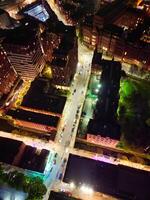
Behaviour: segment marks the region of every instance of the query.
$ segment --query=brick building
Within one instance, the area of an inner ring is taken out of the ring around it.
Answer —
[[[103,28],[101,25],[101,21],[97,21],[97,20],[94,16],[93,20],[93,24],[88,26],[87,24],[82,28],[83,38],[83,42],[89,47],[94,49],[97,48],[99,52],[104,52],[108,54],[113,57],[115,57],[121,61],[125,60],[124,61],[144,68],[150,70],[150,58],[149,56],[150,52],[149,41],[149,37],[147,33],[149,33],[148,22],[147,18],[142,11],[138,11],[138,10],[126,7],[126,9],[121,13],[114,18],[110,17],[110,20],[103,21]],[[107,17],[107,12],[106,15]]]
[[[76,71],[77,61],[78,63],[77,50],[77,41],[76,37],[70,37],[66,34],[67,35],[64,35],[59,46],[59,48],[54,50],[52,58],[53,58],[51,63],[50,64],[52,70],[53,82],[53,83],[57,85],[68,86],[70,85],[70,81],[71,81]]]
[[[0,48],[0,99],[4,96],[2,95],[7,95],[10,91],[14,84],[18,76],[17,73],[11,65],[8,59],[7,58],[7,57],[2,48]]]
[[[60,36],[55,34],[56,33],[51,33],[47,31],[45,31],[45,32],[41,34],[41,41],[43,49],[44,55],[45,60],[47,61],[51,61],[52,59],[53,50],[59,47],[60,41],[61,41]]]
[[[6,37],[3,41],[2,44],[3,48],[6,53],[7,57],[12,65],[13,65],[15,69],[22,79],[26,79],[33,80],[42,70],[44,66],[45,62],[43,55],[41,43],[39,39],[39,35],[37,30],[29,30],[28,25],[25,27],[20,27],[14,30],[9,31],[6,35]]]

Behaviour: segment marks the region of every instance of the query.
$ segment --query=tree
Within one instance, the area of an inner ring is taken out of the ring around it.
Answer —
[[[150,119],[149,117],[146,121],[147,126],[149,126],[150,128]]]
[[[42,72],[43,76],[49,79],[53,78],[52,77],[52,72],[51,67],[47,64],[46,64]]]
[[[0,165],[0,176],[1,178],[4,172],[2,165]]]
[[[0,180],[2,183],[5,182],[11,186],[17,189],[20,189],[27,193],[28,193],[28,195],[27,200],[41,200],[43,199],[43,195],[46,194],[47,190],[46,186],[43,183],[41,179],[37,177],[32,179],[29,177],[24,175],[24,174],[17,171],[12,171],[8,173],[5,173],[3,170],[3,168],[0,164]]]
[[[146,82],[141,82],[135,81],[131,79],[125,79],[127,80],[122,80],[120,91],[120,97],[118,109],[117,114],[118,112],[118,118],[120,123],[124,138],[127,142],[129,144],[139,148],[148,144],[150,140],[149,129],[148,131],[149,121],[149,109],[148,100],[150,95],[149,90],[150,88],[144,83]]]
[[[35,178],[31,180],[30,183],[29,191],[28,191],[29,193],[28,200],[31,199],[37,198],[38,200],[42,199],[44,194],[46,194],[47,191],[46,186],[45,186],[40,178]]]

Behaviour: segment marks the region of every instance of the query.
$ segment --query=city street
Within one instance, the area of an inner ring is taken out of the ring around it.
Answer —
[[[47,168],[47,174],[45,177],[44,181],[48,189],[47,196],[46,194],[45,199],[48,199],[50,189],[52,185],[55,181],[57,177],[57,179],[61,176],[62,179],[63,175],[62,173],[65,173],[65,168],[69,154],[68,148],[72,148],[74,146],[78,125],[83,105],[88,84],[89,78],[90,78],[91,64],[93,52],[88,50],[87,48],[83,46],[79,43],[79,53],[78,57],[79,61],[76,73],[70,89],[71,93],[66,104],[63,112],[63,116],[62,121],[58,130],[56,138],[55,143],[51,141],[47,142],[43,141],[39,139],[33,138],[26,136],[15,134],[5,132],[1,131],[0,134],[1,137],[4,137],[17,140],[22,141],[26,144],[41,149],[45,149],[50,150],[51,154],[50,152],[51,161],[55,160],[56,165],[51,162],[47,163],[46,170]],[[56,158],[54,156],[57,151],[58,154]],[[64,165],[64,160],[66,160],[65,164]]]
[[[113,197],[112,196],[103,194],[99,192],[96,192],[92,193],[92,191],[89,195],[89,193],[84,193],[86,192],[82,191],[80,187],[78,187],[73,183],[67,184],[69,183],[60,182],[56,182],[53,186],[53,188],[52,189],[58,192],[63,189],[64,190],[72,193],[74,197],[83,199],[84,200],[88,200],[86,199],[91,200],[113,200],[117,199]]]
[[[93,54],[94,53],[86,48],[87,47],[82,46],[79,42],[78,53],[78,64],[76,73],[74,79],[70,88],[71,93],[66,103],[63,113],[63,117],[57,132],[57,135],[55,141],[59,149],[57,152],[58,154],[56,165],[50,176],[47,178],[46,183],[47,187],[49,185],[49,191],[45,197],[45,199],[47,199],[52,185],[52,183],[55,179],[55,177],[62,179],[65,172],[65,169],[67,162],[69,154],[69,149],[74,147],[75,140],[78,126],[82,109],[88,84],[90,76],[91,68],[91,63]],[[63,164],[65,159],[65,164]]]
[[[50,151],[50,156],[51,158],[49,163],[47,163],[46,170],[46,175],[43,182],[47,185],[48,191],[44,199],[46,200],[48,199],[50,190],[52,189],[54,184],[56,190],[56,181],[60,183],[63,178],[65,171],[69,154],[70,153],[93,159],[105,160],[105,162],[111,163],[116,165],[120,164],[141,169],[145,169],[145,166],[137,164],[135,166],[135,163],[123,160],[114,160],[110,157],[105,159],[103,155],[95,155],[94,153],[90,153],[80,150],[73,150],[80,118],[84,102],[91,71],[91,64],[93,52],[88,50],[87,48],[83,46],[79,42],[79,62],[77,68],[77,70],[71,85],[70,90],[71,91],[65,106],[63,113],[63,117],[58,128],[57,134],[54,142],[50,141],[46,142],[39,139],[33,138],[26,136],[11,134],[13,133],[0,132],[0,136],[3,137],[14,139],[22,141],[26,144],[41,149],[46,149]],[[104,199],[101,194],[101,198],[99,193],[97,199]],[[58,153],[56,157],[55,156],[56,151]],[[57,190],[60,189],[58,184]],[[73,193],[76,197],[76,190],[75,195],[73,191]],[[98,193],[93,193],[95,195]]]

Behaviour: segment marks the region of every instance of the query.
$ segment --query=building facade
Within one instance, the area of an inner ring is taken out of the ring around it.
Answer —
[[[76,71],[77,61],[78,63],[77,45],[77,38],[75,37],[76,38],[72,38],[70,42],[69,39],[70,38],[66,38],[64,42],[63,40],[60,44],[60,46],[59,48],[54,50],[52,58],[52,62],[50,64],[52,70],[53,82],[54,84],[62,86],[69,86],[72,79]],[[70,45],[69,49],[65,48]],[[66,40],[67,40],[68,40],[67,43]],[[68,43],[69,42],[69,45]]]
[[[138,11],[135,9],[127,9],[120,15],[118,15],[118,17],[112,21],[108,21],[107,23],[99,21],[98,22],[96,18],[93,18],[93,25],[88,26],[86,25],[82,28],[83,40],[84,44],[93,49],[97,48],[99,52],[105,53],[110,56],[115,58],[118,60],[126,62],[130,64],[136,65],[144,69],[150,70],[150,60],[149,53],[150,55],[149,37],[147,33],[149,33],[149,28],[147,31],[147,28],[143,28],[143,34],[134,40],[132,39],[133,41],[128,40],[128,35],[130,38],[130,36],[133,32],[133,38],[137,30],[137,33],[136,38],[138,34],[139,36],[139,32],[140,28],[144,25],[142,25],[144,21],[144,16],[142,11]],[[108,25],[107,27],[108,22],[113,22]],[[101,24],[105,25],[103,28]]]
[[[42,50],[41,45],[38,34],[34,32],[24,32],[22,38],[12,38],[10,35],[4,39],[2,45],[11,64],[15,69],[22,79],[33,80],[42,70],[45,64],[45,60],[44,59]],[[21,36],[21,33],[17,32],[15,32],[16,36],[20,34]],[[25,33],[25,37],[24,35]]]
[[[7,58],[7,57],[2,48],[0,48],[0,100],[3,95],[7,95],[10,91],[14,84],[18,76],[17,73],[11,65],[8,59]]]

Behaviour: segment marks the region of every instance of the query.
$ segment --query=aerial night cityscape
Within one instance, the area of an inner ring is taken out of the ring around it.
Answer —
[[[150,200],[150,0],[0,0],[0,200]]]

